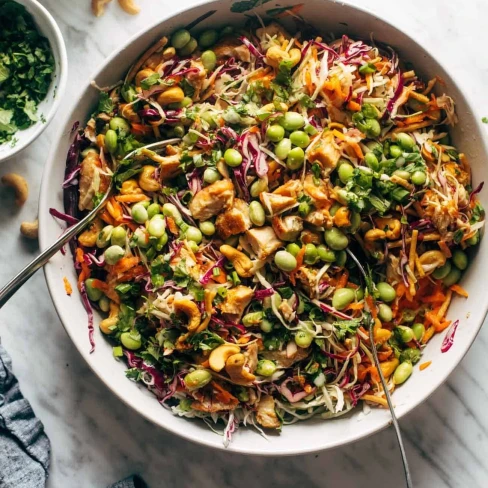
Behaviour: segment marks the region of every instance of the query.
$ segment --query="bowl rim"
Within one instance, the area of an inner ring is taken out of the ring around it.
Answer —
[[[266,457],[299,455],[319,452],[348,445],[382,431],[392,424],[391,416],[386,417],[360,434],[352,434],[345,439],[330,441],[323,447],[307,447],[306,445],[289,448],[270,450],[252,450],[252,448],[240,446],[237,442],[226,447],[220,442],[213,442],[193,435],[184,430],[179,430],[176,424],[164,424],[155,420],[145,411],[132,404],[105,376],[98,374],[96,367],[91,361],[88,349],[79,350],[59,311],[58,303],[61,299],[59,294],[55,291],[53,271],[48,265],[43,270],[47,286],[57,314],[68,335],[74,344],[76,349],[85,360],[92,371],[117,398],[148,421],[186,440],[215,449],[247,455],[257,455]],[[481,315],[482,319],[472,335],[458,361],[453,360],[440,376],[435,385],[426,396],[421,396],[411,402],[396,415],[399,421],[424,402],[445,383],[450,375],[463,359],[471,347],[479,332],[488,314],[488,299],[482,306]],[[178,9],[169,16],[164,15],[156,21],[140,30],[132,36],[120,47],[112,52],[93,72],[89,80],[94,80],[117,55],[146,33],[166,21],[175,18],[186,11],[212,3],[212,0],[197,0],[191,6]],[[76,108],[81,98],[82,92],[69,107],[67,113],[57,131],[49,152],[40,186],[39,205],[41,209],[47,206],[47,169],[55,164],[54,156],[57,149],[57,143],[66,132],[62,129],[69,124],[71,115]],[[367,7],[346,3],[347,7],[365,14],[379,20],[389,27],[403,34],[407,40],[417,46],[418,42],[408,33],[401,28],[394,25],[380,14]],[[40,249],[44,250],[51,244],[45,231],[47,227],[43,225],[45,214],[39,214],[39,239]],[[482,129],[481,122],[471,101],[460,90],[460,97],[474,116],[476,127]],[[440,60],[435,59],[439,66],[448,74],[454,85],[460,86],[456,77]],[[488,148],[486,137],[482,137],[482,153],[488,154]],[[325,0],[334,3],[340,3],[335,0]],[[85,90],[88,86],[84,84],[81,90]]]
[[[68,62],[66,46],[60,29],[56,21],[49,11],[37,0],[22,0],[23,3],[17,2],[25,7],[36,23],[38,17],[44,17],[47,21],[54,37],[56,46],[59,52],[59,76],[53,79],[51,83],[55,83],[55,94],[53,102],[49,111],[45,116],[45,123],[39,120],[32,126],[33,130],[29,137],[22,144],[17,144],[9,150],[5,150],[4,154],[0,153],[0,163],[8,160],[26,148],[38,138],[49,125],[57,111],[63,98],[67,84],[68,68]],[[38,11],[32,12],[28,7],[29,5],[34,7]],[[51,48],[56,61],[56,56],[52,45]],[[41,32],[44,36],[46,34]]]

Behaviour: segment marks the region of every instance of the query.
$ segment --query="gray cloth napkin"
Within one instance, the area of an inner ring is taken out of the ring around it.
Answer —
[[[49,472],[51,446],[48,438],[44,431],[44,426],[34,413],[29,402],[22,396],[17,379],[13,374],[11,358],[0,344],[0,488],[41,488],[45,486]],[[108,488],[147,488],[145,483],[139,476],[131,476],[112,485]]]

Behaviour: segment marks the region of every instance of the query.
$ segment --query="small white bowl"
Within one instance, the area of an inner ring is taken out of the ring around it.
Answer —
[[[39,120],[29,128],[18,131],[15,135],[16,143],[8,142],[0,145],[0,163],[12,157],[33,142],[44,130],[53,118],[58,108],[66,87],[67,80],[68,64],[65,44],[60,30],[56,22],[46,8],[41,5],[37,0],[14,0],[19,4],[24,6],[28,12],[33,18],[39,32],[48,39],[55,61],[55,69],[53,79],[48,93],[46,97],[38,106],[38,110]]]

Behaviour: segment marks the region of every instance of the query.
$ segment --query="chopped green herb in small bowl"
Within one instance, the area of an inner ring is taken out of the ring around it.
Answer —
[[[63,39],[56,23],[46,9],[35,0],[0,0],[0,162],[10,158],[35,140],[47,126],[57,109],[66,85],[67,67],[67,57]]]

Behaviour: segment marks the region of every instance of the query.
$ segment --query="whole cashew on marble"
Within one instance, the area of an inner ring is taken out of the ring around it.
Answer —
[[[1,180],[3,184],[11,188],[15,191],[16,198],[15,202],[19,207],[23,205],[27,199],[29,191],[27,181],[21,176],[15,173],[9,173],[2,176]]]
[[[23,236],[29,239],[37,239],[38,237],[38,232],[39,226],[37,218],[34,222],[22,222],[20,227],[20,231]]]
[[[127,13],[133,15],[137,15],[140,11],[140,7],[132,0],[118,0],[120,7]],[[105,13],[105,6],[113,0],[92,0],[91,3],[92,10],[95,16],[100,17]]]

